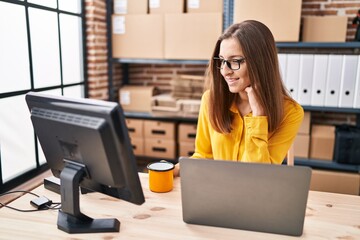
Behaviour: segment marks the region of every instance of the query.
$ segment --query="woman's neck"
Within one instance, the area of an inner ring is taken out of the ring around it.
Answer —
[[[236,103],[239,113],[240,111],[241,116],[244,116],[250,113],[251,111],[251,109],[247,96],[246,92],[245,95],[246,93],[246,98],[242,98],[244,97],[240,95],[242,94],[239,94],[239,98],[237,98],[236,102],[238,103]]]

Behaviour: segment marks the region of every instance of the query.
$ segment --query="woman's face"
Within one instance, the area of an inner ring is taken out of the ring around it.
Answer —
[[[229,61],[233,69],[229,68],[228,64],[224,63],[222,64],[220,69],[221,73],[228,85],[230,92],[235,93],[243,93],[246,87],[250,86],[250,80],[248,74],[246,63],[246,60],[243,53],[240,45],[237,39],[233,38],[229,38],[222,41],[220,45],[219,58],[223,60]],[[235,69],[240,65],[240,69]],[[242,62],[238,60],[244,59]]]

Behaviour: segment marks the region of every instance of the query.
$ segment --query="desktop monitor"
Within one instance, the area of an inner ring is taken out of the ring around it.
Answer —
[[[122,108],[117,103],[90,99],[74,99],[61,96],[54,96],[31,92],[26,95],[26,100],[31,116],[31,120],[47,162],[54,176],[60,178],[61,209],[59,211],[57,224],[58,228],[69,233],[108,232],[119,232],[120,222],[116,219],[93,219],[81,213],[79,203],[79,188],[102,193],[139,205],[145,201],[137,170],[136,162],[128,133]]]

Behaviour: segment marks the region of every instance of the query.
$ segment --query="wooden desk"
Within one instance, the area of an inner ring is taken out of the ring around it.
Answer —
[[[168,193],[154,193],[148,190],[148,174],[140,173],[141,180],[146,200],[144,204],[139,206],[98,193],[87,194],[80,197],[80,207],[84,213],[93,218],[118,218],[121,223],[120,232],[116,233],[74,234],[69,234],[57,229],[57,211],[53,210],[27,213],[23,213],[4,208],[0,208],[0,239],[131,239],[164,239],[168,240],[173,239],[260,239],[299,239],[298,237],[293,237],[264,233],[221,228],[187,224],[183,222],[182,215],[180,185],[180,179],[176,178],[174,182],[174,190]],[[350,240],[360,239],[360,197],[356,196],[310,191],[303,234],[300,239],[346,239]],[[28,193],[10,204],[10,206],[25,209],[31,209],[30,201],[35,197]],[[32,191],[36,194],[46,196],[54,202],[58,202],[61,196],[50,191],[41,186]]]

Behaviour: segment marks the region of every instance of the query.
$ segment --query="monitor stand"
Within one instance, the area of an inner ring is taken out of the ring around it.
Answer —
[[[80,211],[79,199],[79,185],[82,179],[85,174],[85,166],[81,165],[74,164],[67,162],[64,164],[66,164],[60,175],[61,185],[60,183],[61,197],[61,210],[59,210],[57,225],[58,225],[58,229],[62,230],[68,233],[87,233],[110,232],[119,232],[120,227],[120,223],[116,218],[110,219],[93,219],[85,215]]]

